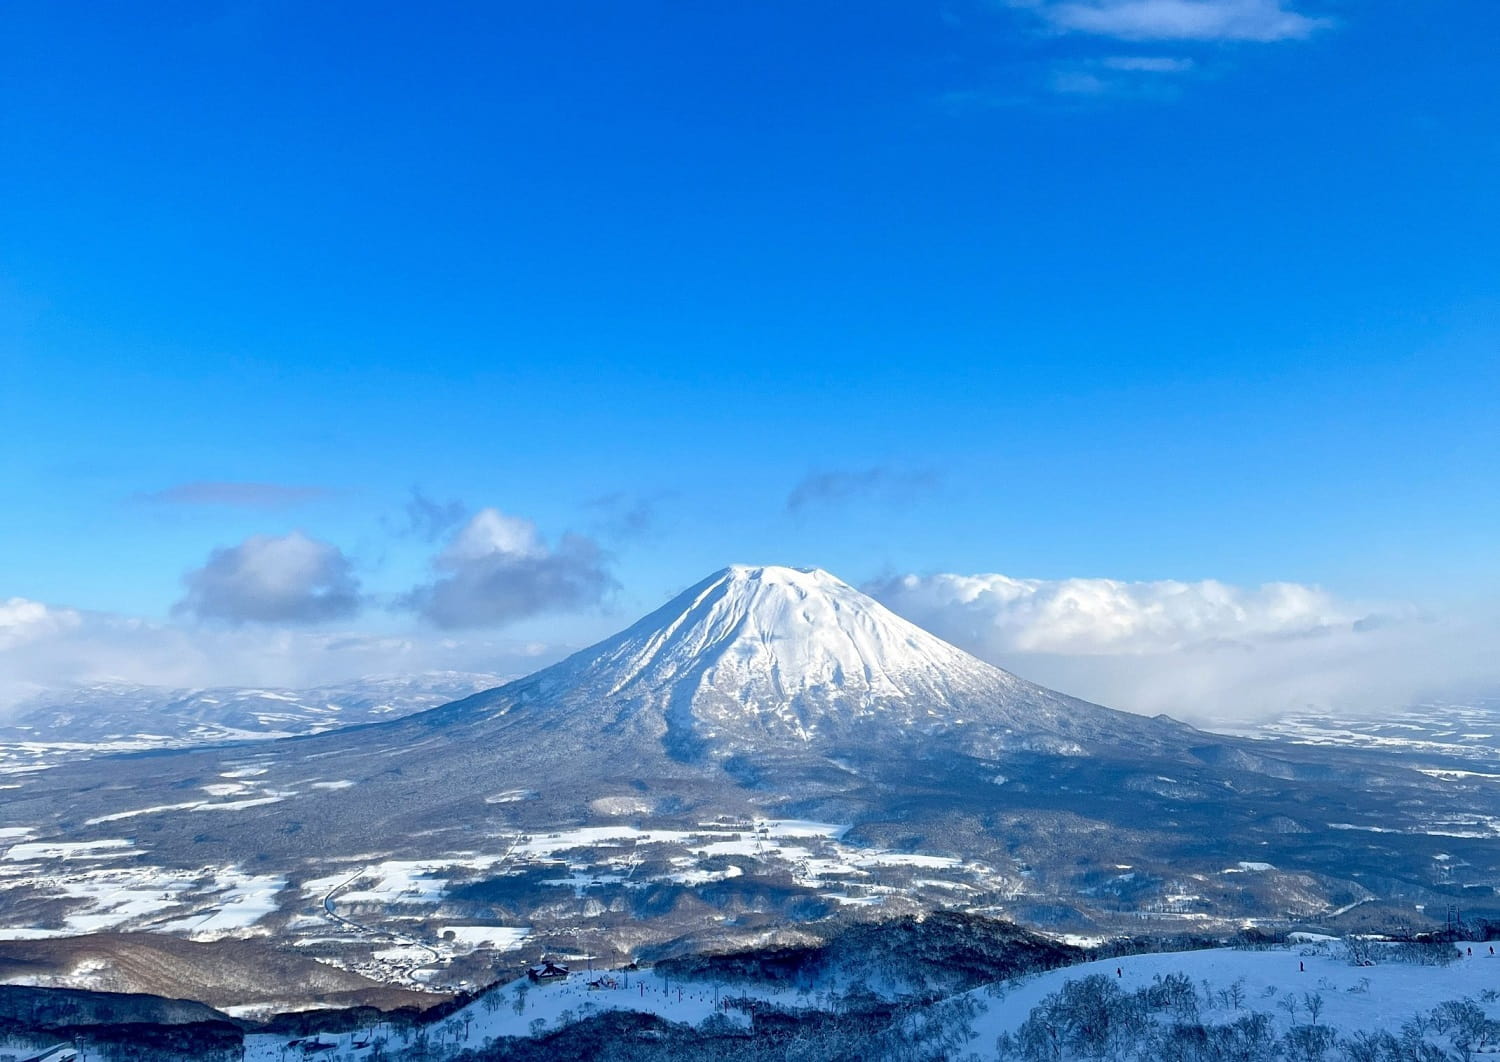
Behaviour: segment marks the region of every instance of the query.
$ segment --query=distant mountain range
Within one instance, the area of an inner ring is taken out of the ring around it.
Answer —
[[[300,735],[397,718],[503,684],[504,676],[459,672],[434,672],[405,676],[380,676],[308,689],[222,687],[187,689],[119,683],[103,683],[40,692],[6,711],[6,723],[0,726],[0,764],[48,762],[108,752],[177,747]]]
[[[958,907],[1088,936],[1153,926],[1200,930],[1264,923],[1425,920],[1451,903],[1491,908],[1500,876],[1500,787],[1438,749],[1405,755],[1220,736],[1079,701],[988,665],[923,631],[824,571],[735,566],[709,577],[618,635],[533,675],[406,717],[253,745],[141,754],[9,774],[0,821],[0,934],[39,936],[101,928],[207,936],[257,933],[373,977],[454,987],[495,957],[581,952],[631,956],[715,942],[741,944],[798,921]]]

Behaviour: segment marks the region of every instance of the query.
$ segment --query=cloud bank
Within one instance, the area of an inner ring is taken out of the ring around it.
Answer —
[[[350,617],[358,611],[361,603],[359,583],[349,559],[336,546],[310,538],[299,531],[281,536],[254,535],[238,545],[214,550],[203,567],[190,572],[184,578],[188,594],[174,607],[175,614],[236,625],[251,622],[276,623],[314,623]]]
[[[183,688],[234,686],[304,688],[379,674],[407,674],[446,670],[516,674],[527,673],[563,655],[564,648],[543,643],[471,636],[461,640],[432,635],[391,635],[268,626],[185,626],[67,608],[15,597],[0,603],[0,719],[17,702],[44,690],[111,682]]]
[[[605,554],[592,539],[576,534],[564,535],[553,548],[541,541],[535,523],[488,507],[478,512],[455,533],[432,563],[439,577],[415,589],[401,603],[444,629],[501,625],[542,614],[597,605],[617,585],[607,569]]]
[[[976,655],[1039,682],[1094,701],[1147,714],[1166,713],[1198,723],[1238,722],[1314,707],[1371,711],[1402,707],[1425,698],[1500,688],[1500,666],[1491,661],[1500,620],[1482,615],[1431,617],[1411,608],[1379,609],[1344,601],[1316,587],[1282,582],[1248,589],[1219,582],[1016,579],[999,574],[896,576],[865,587],[890,608]]]

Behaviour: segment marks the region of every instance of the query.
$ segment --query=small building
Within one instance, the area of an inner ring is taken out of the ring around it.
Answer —
[[[527,972],[528,978],[534,983],[548,983],[566,980],[569,975],[569,967],[548,961],[539,966],[529,968]]]

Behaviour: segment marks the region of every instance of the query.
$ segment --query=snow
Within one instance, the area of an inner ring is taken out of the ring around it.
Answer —
[[[735,566],[717,573],[614,637],[527,680],[533,696],[549,696],[561,689],[578,705],[614,702],[625,711],[665,712],[669,719],[688,719],[721,740],[730,740],[738,727],[751,725],[807,741],[824,729],[872,718],[922,727],[999,720],[1017,698],[1025,700],[1029,714],[1042,716],[1063,699],[983,662],[906,621],[823,570]],[[528,697],[525,685],[505,691],[510,703]]]
[[[281,802],[286,797],[282,795],[273,795],[220,803],[203,803],[192,806],[191,810],[200,811],[218,810],[223,811],[239,810]]]
[[[68,929],[53,929],[26,927],[0,927],[0,941],[15,941],[49,939],[72,935]]]
[[[32,939],[83,934],[125,928],[148,929],[199,938],[246,934],[259,920],[275,910],[284,879],[246,873],[236,866],[204,867],[189,871],[147,865],[115,866],[93,865],[70,871],[48,868],[45,873],[15,880],[16,885],[44,881],[53,895],[73,902],[60,927],[16,926],[0,927],[0,939]],[[110,847],[102,854],[136,855],[128,848]],[[178,917],[163,923],[163,913],[174,913]],[[36,846],[47,850],[64,846]]]
[[[200,787],[207,794],[214,797],[228,796],[246,792],[247,788],[244,783],[217,783],[207,784]]]
[[[1206,980],[1217,991],[1242,980],[1245,993],[1241,1011],[1225,1004],[1202,1012],[1204,1021],[1229,1022],[1250,1010],[1268,1014],[1278,1030],[1286,1030],[1292,1019],[1277,1003],[1286,992],[1321,994],[1325,1005],[1318,1021],[1347,1035],[1357,1030],[1397,1030],[1417,1010],[1429,1011],[1448,999],[1477,998],[1485,989],[1500,986],[1500,958],[1490,958],[1486,945],[1474,945],[1474,955],[1445,968],[1386,963],[1371,967],[1354,967],[1342,953],[1342,945],[1335,942],[1308,947],[1288,946],[1258,952],[1230,949],[1140,955],[1088,963],[975,990],[967,996],[979,1005],[968,1050],[981,1059],[993,1058],[996,1037],[1019,1027],[1038,1003],[1069,981],[1098,973],[1118,981],[1127,992],[1145,987],[1158,975],[1185,973],[1197,989]],[[585,971],[575,962],[572,976],[561,984],[532,986],[521,980],[495,990],[495,1000],[479,999],[431,1034],[443,1044],[439,1058],[482,1045],[490,1037],[535,1035],[607,1010],[634,1010],[658,1014],[670,1021],[699,1025],[716,1012],[715,1002],[737,997],[767,1001],[793,1011],[816,1005],[837,983],[819,984],[810,992],[765,984],[714,985],[708,981],[668,981],[653,970],[608,973],[615,986],[590,990],[588,982],[606,976]],[[275,1062],[285,1042],[283,1037],[260,1035],[247,1040],[246,1062]],[[347,1045],[356,1034],[320,1034],[320,1042]],[[383,1029],[393,1048],[401,1046],[401,1033]],[[739,1010],[719,1009],[730,1021],[745,1021]],[[1484,1005],[1492,1017],[1500,1013],[1500,1004]]]
[[[483,869],[502,860],[503,855],[476,857],[443,857],[426,860],[387,860],[364,867],[352,873],[345,872],[306,882],[301,886],[305,894],[318,897],[331,893],[339,905],[380,904],[439,904],[450,877],[443,872],[455,869]],[[345,883],[359,888],[340,887]]]
[[[1067,982],[1099,973],[1117,981],[1127,993],[1150,986],[1156,976],[1186,973],[1196,987],[1206,980],[1218,991],[1242,979],[1245,991],[1244,1011],[1225,1007],[1201,1012],[1204,1022],[1228,1023],[1247,1009],[1268,1014],[1281,1032],[1291,1025],[1291,1017],[1277,1003],[1289,991],[1300,1000],[1306,992],[1322,995],[1325,1007],[1319,1022],[1347,1033],[1358,1030],[1398,1032],[1415,1011],[1429,1011],[1444,1001],[1479,996],[1484,990],[1500,988],[1500,956],[1489,956],[1486,944],[1459,943],[1460,951],[1472,946],[1474,954],[1444,968],[1383,961],[1372,967],[1353,966],[1339,941],[1324,940],[1307,947],[1285,947],[1261,951],[1223,948],[1192,952],[1149,954],[1101,960],[1035,976],[995,990],[982,989],[970,994],[984,1006],[984,1013],[975,1021],[976,1047],[991,1047],[1002,1032],[1015,1032],[1044,997],[1059,990]],[[1487,1009],[1494,1018],[1500,1011],[1493,1003]]]
[[[234,866],[220,872],[217,879],[221,890],[218,904],[205,912],[170,922],[158,927],[161,932],[181,934],[199,940],[243,935],[246,930],[277,909],[277,897],[288,881],[279,876],[246,874]]]
[[[1318,1022],[1346,1036],[1358,1031],[1397,1031],[1414,1013],[1430,1011],[1449,999],[1481,1000],[1486,990],[1500,988],[1500,957],[1490,956],[1486,943],[1458,944],[1473,951],[1447,966],[1419,966],[1384,960],[1367,967],[1352,965],[1340,940],[1311,939],[1258,951],[1221,948],[1200,951],[1147,954],[1101,960],[985,986],[963,994],[975,1006],[967,1052],[981,1059],[993,1058],[997,1037],[1015,1031],[1042,1000],[1071,981],[1102,974],[1128,993],[1151,986],[1157,977],[1184,974],[1195,989],[1225,990],[1238,983],[1242,989],[1239,1009],[1227,998],[1199,1004],[1201,1021],[1226,1024],[1250,1011],[1266,1014],[1278,1032],[1309,1020],[1303,999],[1314,994],[1323,1000]],[[424,1036],[440,1060],[483,1045],[492,1038],[534,1036],[609,1010],[654,1013],[673,1022],[700,1025],[716,1013],[739,1025],[748,1021],[740,1010],[724,1004],[731,999],[754,999],[793,1012],[826,1005],[847,987],[835,973],[814,985],[669,980],[654,969],[589,972],[582,958],[558,957],[572,963],[573,974],[562,984],[534,985],[522,979],[492,990],[443,1022],[428,1027]],[[352,1032],[315,1034],[318,1042],[337,1046],[329,1057],[357,1057],[352,1043],[382,1036],[391,1057],[400,1057],[416,1038],[412,1033],[384,1025]],[[245,1062],[277,1062],[284,1057],[289,1037],[276,1034],[254,1034],[246,1038]],[[525,935],[522,927],[443,926],[463,946],[494,942],[496,934]],[[380,949],[379,958],[397,964],[423,961],[418,947],[398,944]],[[1300,1002],[1295,1019],[1280,1003],[1289,994]],[[1500,1003],[1481,1004],[1492,1019],[1500,1014]],[[265,1007],[235,1007],[234,1013],[253,1015]],[[102,1062],[85,1050],[80,1062]]]
[[[530,937],[531,932],[528,927],[515,927],[484,925],[467,925],[463,926],[442,926],[439,933],[440,937],[447,939],[450,933],[454,942],[472,947],[490,947],[504,951],[516,948]]]
[[[221,772],[220,777],[230,779],[237,779],[257,777],[268,773],[269,768],[262,766],[241,766],[227,771]]]
[[[487,796],[484,801],[488,804],[496,804],[516,802],[535,798],[539,795],[536,791],[527,789],[512,789]]]
[[[122,857],[132,854],[133,842],[121,838],[84,842],[67,842],[49,843],[39,842],[15,844],[9,848],[3,858],[8,861],[33,861],[49,859],[71,860]]]
[[[92,818],[85,821],[85,825],[91,826],[151,814],[175,810],[191,809],[199,807],[202,802],[182,803],[156,806],[113,813]]]

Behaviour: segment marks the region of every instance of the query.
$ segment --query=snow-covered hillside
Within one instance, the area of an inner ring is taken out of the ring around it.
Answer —
[[[1341,940],[1313,938],[1257,951],[1227,948],[1137,955],[1082,964],[986,987],[911,1010],[902,1020],[917,1046],[924,1030],[944,1037],[911,1057],[1027,1058],[1016,1037],[1033,1017],[1055,1030],[1057,1052],[1034,1055],[1059,1059],[1109,1058],[1151,1060],[1146,1037],[1136,1031],[1110,1038],[1107,1027],[1087,1030],[1070,1043],[1069,1023],[1099,1022],[1099,1013],[1068,1015],[1067,1004],[1087,1005],[1098,998],[1152,998],[1143,1008],[1152,1027],[1260,1025],[1262,1015],[1269,1059],[1290,1058],[1288,1043],[1325,1040],[1327,1059],[1346,1057],[1334,1042],[1388,1034],[1398,1040],[1413,1033],[1432,1048],[1454,1053],[1428,1056],[1435,1060],[1465,1057],[1458,1048],[1473,1031],[1453,1004],[1465,1001],[1488,1019],[1500,1018],[1500,959],[1485,942],[1465,941],[1451,947],[1453,962],[1440,966],[1397,956],[1398,945],[1372,944],[1369,965],[1357,965]],[[726,1024],[748,1030],[747,999],[792,1013],[844,1006],[851,993],[870,991],[896,1001],[900,997],[865,982],[856,987],[835,975],[815,984],[736,983],[674,979],[648,970],[581,972],[559,985],[533,986],[518,980],[445,1021],[429,1040],[448,1054],[480,1047],[493,1038],[538,1036],[609,1010],[643,1011],[676,1022],[701,1026],[717,1013]],[[286,1039],[264,1036],[249,1041],[246,1059],[276,1059]],[[1500,1054],[1499,1027],[1471,1039],[1474,1053]],[[1104,978],[1102,993],[1066,989],[1092,978]],[[340,1043],[372,1038],[367,1032],[319,1039]]]
[[[525,977],[494,988],[456,1011],[421,1023],[367,1021],[350,1030],[345,1022],[288,1033],[249,1033],[243,1041],[245,1062],[272,1062],[311,1054],[344,1062],[373,1062],[376,1058],[511,1058],[524,1046],[548,1037],[546,1050],[564,1056],[598,1042],[601,1032],[583,1032],[584,1025],[632,1014],[661,1020],[647,1027],[617,1020],[602,1033],[618,1058],[656,1059],[766,1058],[785,1045],[785,1057],[816,1058],[1154,1062],[1167,1058],[1276,1062],[1290,1058],[1337,1062],[1452,1062],[1500,1052],[1500,957],[1482,940],[1425,946],[1364,942],[1353,952],[1339,939],[1310,937],[1270,947],[1138,954],[1068,966],[951,994],[893,979],[864,977],[838,966],[822,969],[816,978],[788,977],[768,952],[764,978],[746,974],[745,964],[720,977],[686,977],[672,968],[596,969],[581,960],[557,983],[533,983]],[[0,1044],[0,1051],[44,1048],[50,1041],[19,1039]],[[105,1052],[79,1042],[79,1062],[104,1062]]]

